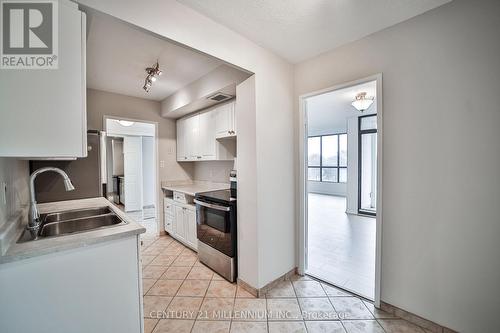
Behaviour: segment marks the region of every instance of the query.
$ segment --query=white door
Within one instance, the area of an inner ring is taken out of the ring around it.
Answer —
[[[143,197],[142,188],[142,137],[125,136],[123,149],[124,157],[124,182],[125,204],[125,212],[142,210],[142,195]]]
[[[185,224],[187,227],[187,241],[192,247],[196,249],[197,247],[197,239],[196,218],[196,211],[188,209],[187,208],[184,212]]]
[[[185,241],[186,239],[186,229],[184,221],[184,214],[185,208],[175,205],[175,209],[174,230],[175,236],[181,240]]]

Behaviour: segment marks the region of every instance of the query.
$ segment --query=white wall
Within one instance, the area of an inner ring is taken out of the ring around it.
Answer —
[[[382,300],[461,332],[495,332],[499,326],[500,290],[498,283],[500,279],[500,228],[498,208],[500,201],[500,108],[498,102],[500,79],[498,56],[500,52],[500,2],[457,0],[415,18],[297,65],[295,69],[296,99],[302,94],[383,72],[383,167],[383,206],[381,293]]]
[[[181,164],[176,162],[176,134],[175,121],[171,119],[166,119],[160,116],[160,104],[159,102],[113,93],[91,89],[87,89],[87,121],[88,129],[104,130],[103,117],[104,115],[158,122],[158,147],[159,181],[182,180],[190,180],[194,169],[190,162]],[[159,185],[157,188],[158,202],[162,202],[163,193]],[[160,224],[163,219],[163,214],[159,214]],[[163,161],[163,167],[161,167],[161,161]]]
[[[223,92],[234,96],[236,86],[251,75],[233,67],[226,65],[220,65],[220,66],[193,82],[164,99],[161,103],[161,115],[167,117],[178,118],[191,112],[207,108],[217,103],[207,98],[218,92]]]
[[[237,144],[238,157],[236,162],[237,172],[237,220],[238,226],[237,230],[238,264],[238,272],[239,278],[245,281],[258,281],[259,277],[259,272],[256,268],[259,264],[258,240],[257,207],[257,199],[254,194],[257,192],[257,164],[254,157],[256,153],[256,142],[252,140],[241,140],[240,137],[249,137],[256,129],[256,120],[252,113],[255,108],[256,99],[255,97],[256,89],[255,76],[253,76],[237,86],[237,96],[235,108],[237,123],[237,127],[236,131],[238,135]],[[248,245],[253,243],[253,247]]]
[[[243,280],[255,287],[261,287],[295,267],[295,192],[294,171],[295,167],[293,141],[294,126],[293,119],[293,68],[289,63],[231,30],[173,0],[148,0],[148,9],[146,14],[143,2],[131,0],[79,0],[78,2],[170,39],[208,54],[255,73],[255,110],[247,109],[248,117],[255,118],[255,131],[238,131],[238,144],[248,147],[255,143],[255,151],[238,151],[240,161],[243,154],[249,154],[249,158],[256,161],[256,175],[252,170],[239,167],[239,182],[251,181],[257,184],[253,187],[240,187],[241,194],[256,202],[256,217],[249,211],[240,215],[239,224],[255,224],[259,234],[252,242],[248,242],[243,246],[258,247],[259,251],[257,264],[248,262],[248,272],[257,272],[252,276],[239,275]]]
[[[348,119],[347,124],[348,146],[348,155],[347,176],[348,180],[346,188],[346,212],[353,214],[358,214],[358,142],[358,117],[353,117]]]
[[[15,159],[16,158],[0,158],[0,191],[3,191],[2,183],[5,183],[7,187],[6,195],[4,200],[3,194],[0,194],[0,228],[8,221],[16,218],[20,214],[22,210],[26,210],[29,202],[29,189],[28,185],[29,181],[29,170],[28,161]]]
[[[143,184],[143,206],[149,206],[155,204],[155,171],[155,158],[154,160],[155,141],[154,137],[142,137],[142,162]]]
[[[120,140],[112,139],[112,148],[111,152],[112,156],[112,175],[115,176],[123,176],[124,174],[124,165],[123,144],[123,140]]]
[[[345,196],[347,195],[347,184],[345,183],[320,182],[317,181],[308,181],[308,193],[314,193],[330,195]]]
[[[129,126],[125,126],[120,123],[120,120],[127,120],[125,119],[106,119],[106,129],[107,135],[114,136],[123,136],[127,135],[136,136],[155,136],[155,128],[154,124],[150,123],[140,122],[134,122]]]

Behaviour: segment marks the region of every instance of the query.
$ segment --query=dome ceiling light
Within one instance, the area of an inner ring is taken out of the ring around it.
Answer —
[[[353,107],[357,109],[358,111],[362,112],[366,110],[371,106],[374,101],[374,97],[368,97],[366,96],[366,92],[362,92],[358,94],[357,94],[354,101],[351,103]]]

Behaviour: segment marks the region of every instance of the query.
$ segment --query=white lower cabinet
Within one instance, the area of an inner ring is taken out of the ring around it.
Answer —
[[[174,206],[175,212],[175,217],[173,222],[174,228],[174,236],[180,240],[185,242],[186,240],[186,228],[184,219],[184,215],[185,207],[184,207],[176,205]]]
[[[174,209],[173,200],[171,199],[165,198],[164,201],[164,217],[165,229],[169,234],[173,234],[174,228],[173,230],[174,213]]]
[[[196,217],[196,210],[194,205],[180,203],[169,198],[164,198],[164,205],[165,230],[174,238],[195,250],[197,249]]]
[[[184,223],[187,228],[186,242],[193,248],[197,249],[197,233],[196,214],[196,210],[188,209],[187,208],[184,212]]]
[[[73,333],[106,332],[135,333],[140,332],[143,325],[141,275],[139,235],[127,237],[72,249],[53,252],[41,256],[20,260],[16,262],[0,264],[0,332],[35,332],[40,333],[69,332]]]
[[[174,233],[173,232],[173,223],[174,219],[173,216],[165,214],[165,231],[166,231],[170,234]]]

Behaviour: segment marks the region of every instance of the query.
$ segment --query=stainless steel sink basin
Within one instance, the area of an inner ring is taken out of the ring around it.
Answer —
[[[125,224],[127,223],[112,211],[108,206],[103,207],[64,211],[44,214],[40,215],[41,225],[40,231],[37,238],[33,238],[28,230],[24,231],[17,243],[43,239],[49,237],[54,237],[83,232]]]
[[[56,222],[44,223],[42,226],[39,237],[43,237],[58,236],[60,235],[91,230],[103,227],[116,225],[124,222],[117,216],[113,213],[104,215],[87,217]]]
[[[63,221],[71,220],[81,218],[101,215],[106,214],[113,213],[108,206],[104,207],[94,208],[88,209],[76,210],[57,212],[46,214],[41,215],[41,220],[43,224],[47,223]]]

